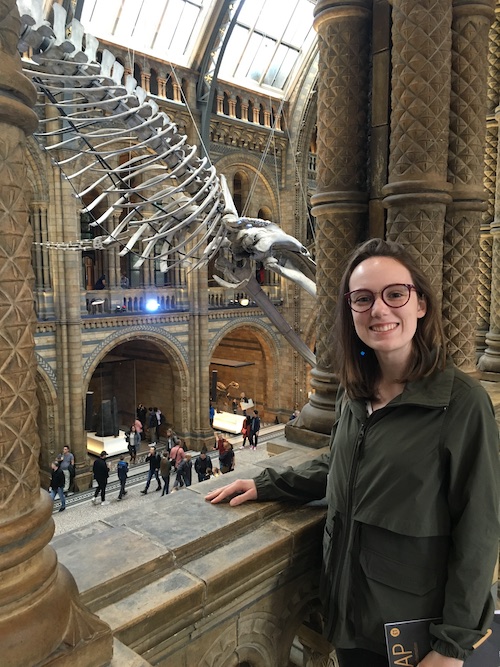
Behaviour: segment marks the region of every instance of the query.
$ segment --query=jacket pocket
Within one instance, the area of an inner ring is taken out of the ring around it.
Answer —
[[[444,589],[446,582],[446,568],[448,548],[448,539],[443,537],[416,538],[390,533],[374,527],[362,525],[360,532],[364,534],[360,541],[360,547],[357,559],[353,558],[352,564],[354,616],[357,635],[364,637],[382,646],[384,642],[384,623],[442,616],[444,599]]]
[[[366,577],[387,586],[419,596],[425,596],[437,586],[437,574],[435,571],[419,567],[413,564],[407,564],[388,559],[378,553],[364,549],[360,555],[360,563]]]

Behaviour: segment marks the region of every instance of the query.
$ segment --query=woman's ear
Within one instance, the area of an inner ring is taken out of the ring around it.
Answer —
[[[417,318],[421,318],[424,317],[427,311],[427,304],[425,296],[416,295],[418,296],[417,314]]]

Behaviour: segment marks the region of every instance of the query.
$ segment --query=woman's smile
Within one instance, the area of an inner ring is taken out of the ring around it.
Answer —
[[[381,324],[371,325],[370,328],[371,330],[376,332],[377,333],[382,333],[394,330],[395,329],[400,325],[396,323],[389,323],[387,324]]]

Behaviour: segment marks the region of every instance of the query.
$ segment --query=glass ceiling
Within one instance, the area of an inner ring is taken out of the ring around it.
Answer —
[[[230,38],[220,67],[219,78],[249,88],[264,88],[270,95],[281,96],[286,94],[300,70],[300,66],[315,42],[315,32],[313,28],[313,11],[315,0],[243,0],[243,5]],[[101,39],[127,47],[134,52],[143,53],[182,66],[191,67],[200,35],[216,22],[211,16],[216,0],[84,0],[81,20],[87,31]]]

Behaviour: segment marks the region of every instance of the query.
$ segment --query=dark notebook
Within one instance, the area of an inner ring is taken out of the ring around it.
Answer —
[[[432,622],[440,622],[440,618],[434,618],[385,624],[385,632],[389,663],[390,667],[415,667],[425,656],[431,650],[430,641],[429,627]],[[464,667],[500,667],[500,610],[495,612],[490,635],[471,655],[464,663]]]

